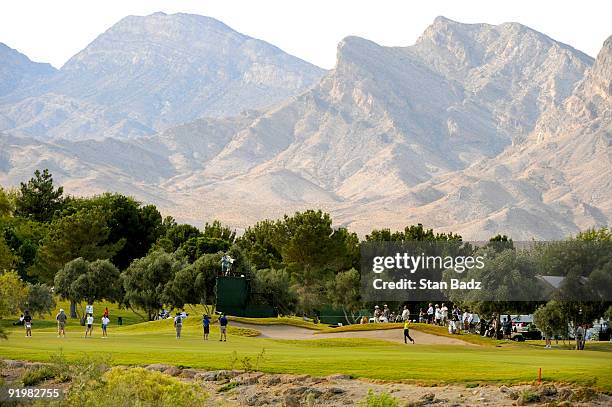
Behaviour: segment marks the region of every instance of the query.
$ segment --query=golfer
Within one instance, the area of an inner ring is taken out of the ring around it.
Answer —
[[[220,319],[219,317],[220,333],[220,340],[218,341],[226,341],[227,339],[227,335],[226,333],[227,329],[228,321],[227,317],[223,314],[222,313]]]
[[[107,314],[103,315],[101,322],[102,334],[103,338],[107,337],[107,327],[110,322],[110,320]]]
[[[31,337],[32,335],[32,318],[28,310],[26,310],[23,319],[24,324],[26,333],[26,337]]]
[[[404,335],[404,340],[405,344],[407,344],[407,340],[409,340],[413,343],[411,344],[415,344],[415,341],[410,337],[409,332],[409,327],[410,321],[408,320],[404,322],[404,331],[403,329]]]
[[[63,309],[60,309],[58,314],[56,315],[56,319],[58,323],[58,337],[62,337],[61,336],[65,337],[65,324],[67,319],[67,315],[65,314]]]
[[[208,315],[203,315],[202,323],[203,325],[203,338],[204,340],[208,340],[208,338],[210,330],[210,319]]]
[[[174,326],[176,330],[176,338],[179,339],[180,339],[181,335],[182,325],[182,319],[183,319],[180,313],[177,313],[175,318],[174,319]]]
[[[92,314],[87,314],[86,323],[87,324],[86,327],[85,338],[86,336],[87,338],[88,332],[90,337],[92,336],[93,328],[94,318]]]

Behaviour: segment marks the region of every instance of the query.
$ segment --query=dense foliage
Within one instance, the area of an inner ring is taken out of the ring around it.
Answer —
[[[131,197],[110,193],[86,198],[65,196],[62,187],[55,187],[51,173],[44,169],[16,189],[0,189],[0,317],[27,308],[36,313],[48,312],[54,305],[51,285],[55,294],[71,301],[74,315],[77,303],[107,300],[143,311],[152,320],[163,307],[182,308],[187,304],[213,306],[216,302],[216,279],[221,273],[221,258],[225,253],[233,258],[232,272],[250,279],[252,302],[271,305],[280,314],[302,313],[312,315],[326,305],[342,311],[350,323],[364,307],[371,307],[360,297],[360,249],[362,245],[389,242],[410,243],[421,249],[442,254],[486,254],[490,260],[477,276],[482,280],[493,282],[496,288],[485,299],[453,294],[452,301],[484,315],[505,312],[531,312],[544,304],[528,301],[516,302],[513,290],[520,290],[525,298],[533,288],[520,281],[530,281],[536,270],[567,278],[553,301],[537,314],[547,330],[557,331],[559,322],[541,317],[544,311],[574,325],[602,316],[611,305],[605,301],[584,301],[584,298],[597,298],[601,287],[612,287],[612,261],[609,254],[612,233],[607,228],[586,231],[573,238],[552,244],[540,245],[529,251],[520,250],[508,236],[499,234],[491,239],[491,243],[479,248],[462,243],[462,236],[452,233],[437,233],[420,225],[407,226],[402,230],[376,229],[367,234],[363,243],[356,234],[342,227],[334,227],[330,215],[319,210],[307,210],[275,220],[263,220],[246,229],[242,235],[217,221],[205,222],[203,228],[179,223],[170,216],[164,218],[155,206],[142,204]]]

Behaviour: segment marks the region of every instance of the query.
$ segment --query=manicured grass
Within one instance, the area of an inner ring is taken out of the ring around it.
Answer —
[[[251,332],[231,329],[228,342],[218,342],[218,326],[212,326],[210,341],[204,343],[198,317],[187,320],[183,328],[183,339],[175,339],[171,321],[160,321],[121,327],[111,326],[108,339],[101,339],[99,325],[94,326],[94,338],[83,338],[82,326],[70,326],[67,338],[57,338],[54,329],[34,329],[33,338],[25,338],[22,329],[9,329],[9,340],[0,341],[0,358],[46,361],[61,349],[68,360],[75,360],[87,353],[111,354],[113,363],[121,365],[140,365],[154,363],[163,363],[209,369],[241,368],[245,356],[253,364],[261,353],[264,357],[258,368],[267,372],[306,374],[321,376],[337,373],[343,373],[365,378],[400,381],[409,381],[427,384],[460,383],[503,383],[508,384],[530,382],[536,379],[538,368],[542,368],[543,380],[592,384],[606,391],[612,391],[612,345],[603,343],[593,347],[589,342],[585,351],[544,349],[540,346],[518,345],[501,347],[481,346],[404,345],[374,340],[344,338],[300,341],[257,338],[246,336]]]
[[[124,327],[135,324],[140,324],[147,321],[146,313],[141,310],[133,310],[129,308],[121,308],[117,303],[101,302],[93,303],[94,309],[95,324],[99,324],[105,307],[108,307],[111,321],[111,325],[117,325],[120,316]],[[55,329],[57,325],[55,318],[60,309],[64,309],[65,313],[69,315],[70,306],[68,301],[56,299],[56,307],[50,314],[40,315],[35,315],[33,325],[36,329],[47,328]],[[191,319],[196,319],[200,321],[202,316],[205,312],[204,307],[200,305],[187,305],[184,311],[188,313]],[[19,319],[19,314],[8,318],[0,319],[0,326],[9,329],[14,328],[12,324]],[[73,319],[69,318],[66,324],[66,328],[76,327],[80,327],[80,323],[78,318]],[[78,309],[81,316],[84,311],[85,304],[79,304]],[[179,310],[170,310],[173,317]],[[214,322],[218,318],[214,315],[211,315]]]

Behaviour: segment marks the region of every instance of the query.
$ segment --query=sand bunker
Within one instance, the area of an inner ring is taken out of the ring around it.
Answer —
[[[337,338],[360,338],[384,340],[399,343],[403,343],[403,329],[394,329],[363,331],[318,333],[309,329],[287,325],[262,325],[242,323],[231,321],[232,326],[247,328],[257,330],[262,334],[258,337],[264,338],[294,340],[307,340]],[[477,346],[459,339],[451,338],[424,333],[411,328],[410,335],[415,341],[417,345],[446,345]]]

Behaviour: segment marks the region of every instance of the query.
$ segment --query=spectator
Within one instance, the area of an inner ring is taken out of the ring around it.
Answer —
[[[383,311],[383,316],[385,317],[387,321],[385,322],[389,322],[391,319],[391,312],[387,305],[388,304],[384,304]]]
[[[32,335],[32,318],[27,309],[24,316],[23,314],[23,320],[25,328],[26,333],[26,337],[31,337]]]
[[[209,333],[210,329],[210,319],[208,315],[203,315],[202,323],[203,327],[203,338],[204,340],[208,340]]]
[[[377,323],[381,322],[380,319],[382,315],[382,311],[380,309],[378,305],[375,305],[374,310],[374,322]]]
[[[67,319],[67,315],[65,314],[63,309],[60,309],[58,314],[56,315],[56,319],[58,323],[58,337],[62,336],[65,337],[65,324]]]
[[[470,331],[471,331],[475,328],[474,315],[472,312],[468,312],[468,326]]]
[[[174,319],[174,326],[176,330],[176,339],[180,339],[181,337],[182,325],[182,321],[183,319],[180,313],[177,312],[177,313]]]
[[[446,325],[448,321],[448,309],[447,307],[443,302],[442,305],[440,309],[441,317],[441,325]]]
[[[470,331],[470,327],[469,314],[468,310],[465,310],[463,313],[462,317],[463,329],[465,332],[469,332]]]
[[[403,309],[401,316],[402,321],[405,322],[409,320],[410,316],[410,314],[407,306],[404,306]]]
[[[460,319],[461,315],[459,309],[454,304],[452,311],[451,310],[450,322],[452,322],[457,333],[459,333],[461,328]]]
[[[585,331],[583,325],[578,325],[575,332],[576,336],[576,349],[579,350],[583,350],[585,345],[584,341]]]
[[[18,320],[19,321],[14,322],[13,325],[16,326],[23,325],[24,323],[24,316],[25,315],[21,314]]]
[[[434,318],[434,309],[431,303],[430,302],[427,311],[427,320],[430,325],[433,322]]]
[[[442,316],[441,311],[441,310],[438,304],[436,304],[435,306],[434,317],[436,326],[437,325],[441,325]]]
[[[426,323],[427,321],[427,313],[421,308],[419,312],[419,323]]]
[[[221,314],[221,317],[219,318],[220,332],[220,340],[218,341],[226,341],[227,339],[227,330],[228,320],[225,314]]]
[[[448,323],[448,332],[451,334],[457,334],[458,332],[457,326],[455,321],[454,320],[450,320]]]
[[[86,337],[89,335],[90,338],[92,336],[93,328],[94,318],[92,314],[87,314],[86,321],[86,328],[85,337]]]
[[[502,326],[504,336],[507,340],[511,338],[512,330],[512,320],[510,315],[507,315]]]
[[[101,321],[101,326],[103,339],[107,337],[107,327],[110,322],[110,319],[108,315],[108,309],[106,309]]]

